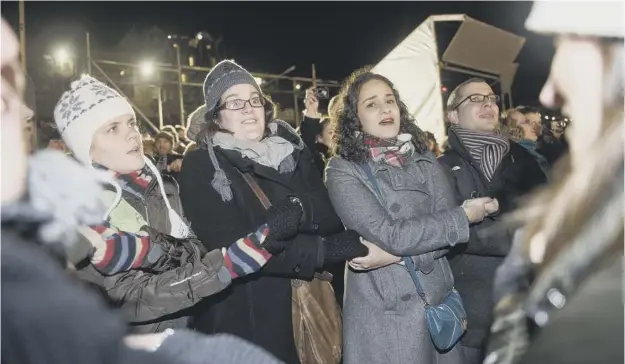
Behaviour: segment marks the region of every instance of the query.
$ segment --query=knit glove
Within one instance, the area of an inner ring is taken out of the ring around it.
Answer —
[[[224,248],[224,264],[229,271],[232,278],[233,279],[257,272],[264,266],[271,257],[273,255],[263,248],[263,244],[269,232],[267,224],[259,226],[258,230],[238,240],[228,248]]]
[[[342,262],[358,257],[362,257],[368,255],[369,249],[361,243],[360,236],[356,231],[350,230],[349,230],[323,238],[323,244],[325,252],[324,255],[324,265]]]
[[[270,207],[267,212],[267,224],[269,228],[269,233],[263,247],[273,255],[277,255],[285,249],[288,243],[297,235],[302,222],[303,214],[303,208],[300,200],[296,197],[292,196],[288,196]]]
[[[292,196],[288,196],[277,203],[271,206],[267,211],[267,224],[269,228],[269,233],[268,238],[272,240],[289,240],[295,237],[297,234],[302,222],[303,212],[303,208],[301,202],[297,197]]]

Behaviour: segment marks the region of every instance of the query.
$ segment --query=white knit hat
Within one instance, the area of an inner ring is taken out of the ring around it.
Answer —
[[[127,100],[117,92],[91,76],[84,76],[79,80],[72,82],[70,90],[64,93],[54,109],[54,119],[62,138],[77,159],[86,165],[91,165],[90,151],[93,137],[97,130],[112,119],[127,114],[135,115],[133,108]]]
[[[624,4],[620,1],[585,1],[581,2],[565,1],[543,1],[535,2],[525,24],[527,29],[539,33],[584,35],[600,37],[609,37],[622,38],[624,34],[623,16]]]

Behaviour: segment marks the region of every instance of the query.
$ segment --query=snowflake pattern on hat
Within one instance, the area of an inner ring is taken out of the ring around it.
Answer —
[[[80,101],[77,95],[72,95],[68,100],[61,102],[61,107],[60,112],[63,119],[69,119],[71,115],[72,111],[77,112],[81,110],[84,103],[84,101]]]
[[[57,117],[58,128],[60,133],[63,133],[71,123],[79,118],[86,112],[92,109],[99,104],[111,99],[119,98],[123,98],[119,93],[92,77],[85,76],[79,80],[72,82],[70,90],[64,93],[61,98],[56,107],[55,113]]]

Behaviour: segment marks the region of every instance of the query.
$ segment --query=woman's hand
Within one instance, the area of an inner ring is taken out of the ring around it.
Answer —
[[[360,242],[369,248],[369,252],[368,256],[355,258],[347,263],[355,270],[373,270],[393,264],[401,262],[402,258],[393,255],[385,251],[376,245],[362,238]]]
[[[305,112],[305,116],[310,118],[317,119],[321,119],[322,116],[318,109],[319,109],[319,102],[314,93],[314,88],[310,88],[306,90],[306,94],[304,102],[306,107]]]

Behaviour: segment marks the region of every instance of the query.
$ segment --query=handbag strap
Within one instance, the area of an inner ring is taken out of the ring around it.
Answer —
[[[241,174],[248,185],[250,187],[265,209],[268,210],[272,205],[270,201],[261,188],[249,173],[241,173]]]
[[[429,306],[425,293],[420,283],[416,273],[416,268],[413,261],[411,257],[403,257],[403,260],[416,288],[418,294],[426,305],[426,307]],[[368,163],[362,163],[361,166],[371,184],[374,188],[377,194],[380,201],[383,201],[381,191],[373,173]]]
[[[404,257],[403,260],[411,277],[416,288],[418,294],[426,305],[426,307],[429,306],[425,293],[423,289],[417,276],[416,269],[413,261],[411,257]]]

